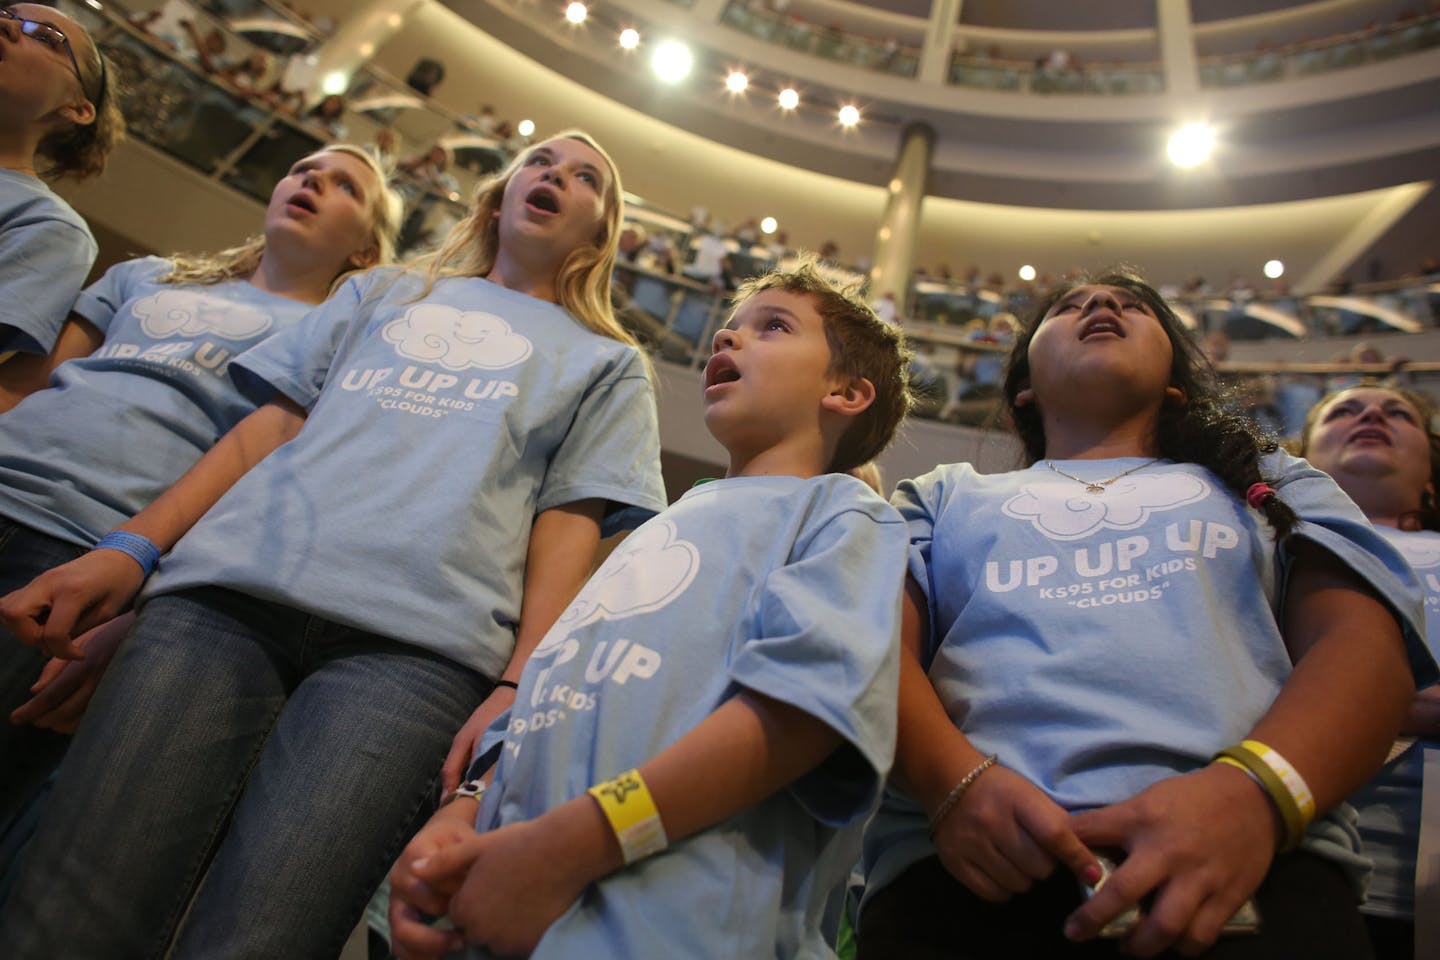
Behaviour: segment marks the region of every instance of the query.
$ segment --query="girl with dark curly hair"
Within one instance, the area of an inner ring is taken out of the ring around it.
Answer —
[[[956,463],[899,486],[894,501],[910,524],[912,549],[902,663],[896,785],[866,839],[867,890],[859,925],[860,958],[1157,955],[1356,957],[1367,949],[1353,881],[1363,872],[1352,832],[1335,808],[1380,765],[1418,676],[1429,683],[1436,668],[1418,639],[1418,591],[1404,564],[1328,477],[1290,456],[1225,409],[1211,370],[1162,296],[1137,276],[1116,272],[1058,290],[1023,327],[1010,357],[1003,391],[1025,452],[1026,468],[987,477]],[[1260,932],[1219,939],[1226,930],[1253,930],[1257,903]]]

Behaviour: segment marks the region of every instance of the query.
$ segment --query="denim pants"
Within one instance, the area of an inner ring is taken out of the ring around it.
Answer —
[[[15,726],[8,721],[10,713],[30,699],[29,687],[35,682],[48,658],[37,648],[20,643],[11,632],[0,625],[0,772],[0,831],[7,825],[58,763],[69,741],[70,737],[31,726]],[[22,587],[42,573],[82,555],[87,550],[0,517],[0,597]]]
[[[143,607],[75,737],[15,889],[0,918],[0,939],[6,958],[160,958],[175,937],[173,958],[334,958],[431,798],[450,739],[492,688],[482,675],[422,649],[229,591],[208,588],[157,597]]]

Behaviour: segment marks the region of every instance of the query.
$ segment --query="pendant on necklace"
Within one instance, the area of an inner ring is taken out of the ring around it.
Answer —
[[[1098,484],[1090,483],[1086,485],[1086,493],[1091,494],[1103,494],[1105,491],[1105,487]]]

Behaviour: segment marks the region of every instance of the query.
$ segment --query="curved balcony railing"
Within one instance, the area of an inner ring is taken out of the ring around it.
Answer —
[[[953,85],[992,90],[1048,94],[1120,95],[1162,93],[1165,89],[1164,71],[1158,64],[1145,64],[1054,68],[1036,63],[995,60],[986,57],[966,56],[957,53],[952,57],[948,81]]]
[[[878,38],[851,34],[772,11],[753,7],[744,0],[732,0],[722,11],[721,22],[751,36],[795,50],[863,69],[906,77],[914,77],[918,74],[920,51],[916,48],[905,46],[892,38]]]
[[[1440,45],[1440,13],[1355,33],[1284,48],[1259,50],[1236,56],[1202,58],[1198,66],[1201,85],[1210,88],[1236,87],[1308,76],[1401,57]]]

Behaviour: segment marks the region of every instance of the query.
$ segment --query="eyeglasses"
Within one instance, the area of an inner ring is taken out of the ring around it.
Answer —
[[[23,34],[33,38],[53,50],[64,49],[70,60],[83,94],[94,104],[98,105],[106,86],[105,65],[102,57],[99,95],[92,96],[87,87],[72,46],[69,40],[62,31],[49,23],[23,18],[8,8],[0,7],[0,18],[12,20],[19,23]]]

